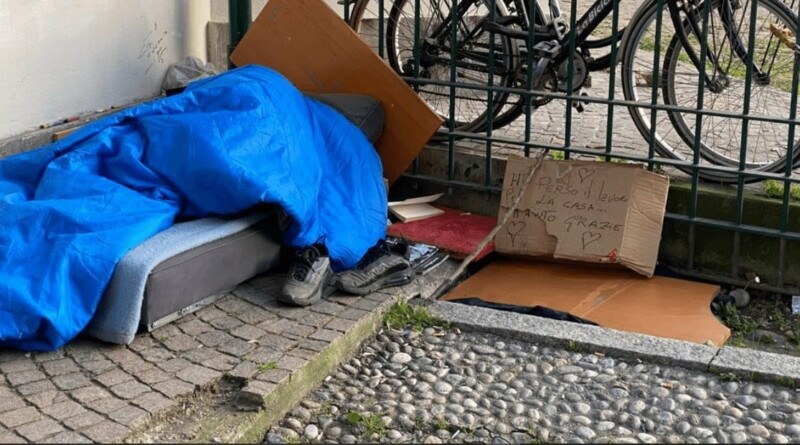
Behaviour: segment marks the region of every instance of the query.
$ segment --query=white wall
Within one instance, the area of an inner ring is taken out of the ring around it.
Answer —
[[[29,131],[44,123],[157,95],[166,70],[170,65],[190,55],[206,59],[206,25],[211,16],[210,0],[0,0],[0,139]]]
[[[228,22],[228,0],[211,0],[212,4],[212,11],[211,16],[212,21],[221,22]],[[266,4],[268,0],[251,0],[251,10],[253,21],[256,18]],[[343,5],[337,4],[337,0],[325,0],[325,2],[341,16],[343,15]]]

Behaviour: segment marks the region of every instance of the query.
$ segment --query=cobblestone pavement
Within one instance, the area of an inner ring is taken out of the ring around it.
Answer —
[[[414,443],[537,443],[541,442],[580,443],[784,443],[800,441],[800,394],[791,388],[758,383],[639,360],[629,361],[590,351],[569,350],[536,345],[483,333],[429,328],[419,334],[413,331],[383,331],[367,343],[356,356],[341,366],[267,434],[269,444],[296,441],[343,443],[388,441]]]
[[[182,431],[173,434],[148,435],[147,430],[166,418],[181,413],[185,404],[215,386],[223,377],[236,382],[235,398],[240,409],[251,410],[263,404],[263,398],[294,376],[369,317],[394,301],[392,294],[378,292],[362,298],[336,294],[309,308],[290,307],[276,301],[275,297],[282,282],[282,274],[274,273],[256,278],[220,298],[213,304],[150,333],[139,333],[131,345],[113,345],[81,338],[54,352],[40,353],[0,350],[0,443],[49,442],[55,443],[116,442],[127,440],[142,442],[172,442],[196,439],[198,431]]]

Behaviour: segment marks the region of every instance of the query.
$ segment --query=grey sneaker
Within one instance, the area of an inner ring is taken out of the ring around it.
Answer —
[[[278,300],[285,303],[301,306],[308,306],[321,300],[322,296],[327,296],[335,290],[332,284],[334,277],[327,250],[323,245],[318,244],[298,249],[295,255],[295,260],[290,269]]]
[[[384,241],[380,240],[376,245],[370,248],[355,268],[340,272],[337,276],[335,285],[339,289],[346,292],[359,295],[364,295],[382,288],[406,284],[414,278],[415,274],[408,260]]]

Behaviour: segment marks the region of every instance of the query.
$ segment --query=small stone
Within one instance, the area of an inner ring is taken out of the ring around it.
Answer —
[[[303,426],[301,422],[295,418],[289,417],[284,422],[287,427],[299,433],[303,430]]]
[[[356,443],[358,439],[354,436],[349,434],[347,434],[340,437],[340,443],[350,444],[355,443]]]
[[[708,416],[703,416],[702,420],[702,424],[707,427],[712,428],[717,428],[720,424],[720,420],[719,418],[715,416],[707,415]]]
[[[637,414],[642,412],[646,407],[647,406],[643,401],[639,400],[635,400],[628,406],[628,410],[630,413]]]
[[[732,443],[744,443],[748,441],[748,437],[745,433],[741,431],[739,431],[732,433],[730,437]]]
[[[574,405],[574,407],[575,411],[581,414],[587,414],[591,410],[591,406],[587,403],[579,402]]]
[[[758,424],[754,424],[747,427],[747,431],[754,436],[759,437],[765,437],[763,438],[769,437],[770,433],[768,429],[762,425]]]
[[[707,393],[703,388],[696,387],[692,387],[688,389],[688,394],[696,399],[700,400],[704,400],[708,398],[708,394]]]
[[[585,416],[582,415],[572,416],[572,421],[578,424],[585,426],[589,426],[592,424],[592,420]]]
[[[391,430],[389,430],[386,434],[387,438],[394,441],[398,441],[404,438],[403,434],[399,431],[394,429]]]
[[[319,435],[319,430],[317,426],[313,424],[310,424],[305,427],[303,434],[305,438],[312,440],[316,439]]]
[[[610,421],[599,421],[595,426],[595,431],[599,433],[601,433],[609,431],[615,427],[614,423]]]
[[[784,444],[789,443],[789,439],[785,436],[781,434],[777,433],[775,433],[770,436],[769,440],[773,443],[778,444]]]
[[[495,349],[490,346],[477,344],[472,346],[472,349],[475,353],[487,355],[495,353]]]
[[[341,436],[342,430],[340,427],[336,426],[332,426],[326,430],[325,435],[327,437],[330,439],[337,439]]]
[[[266,442],[272,444],[282,444],[286,443],[282,437],[277,434],[273,432],[269,432],[266,437]]]
[[[507,424],[502,422],[498,422],[494,427],[496,433],[501,434],[509,434],[512,430],[512,428]]]
[[[449,384],[445,382],[437,382],[434,386],[434,391],[440,394],[445,395],[449,394],[453,389],[453,387]]]
[[[755,397],[750,395],[740,395],[735,398],[734,401],[739,404],[743,406],[747,407],[756,403],[759,400]]]
[[[739,385],[737,382],[726,382],[722,387],[723,391],[729,393],[735,393],[738,391]]]
[[[412,358],[410,355],[404,352],[400,352],[395,354],[394,354],[391,359],[392,364],[393,363],[402,364],[406,364],[410,362],[411,362]],[[344,438],[346,436],[343,436],[343,440]]]
[[[635,437],[642,443],[646,443],[650,444],[658,442],[657,438],[649,434],[644,433],[640,433]]]
[[[575,374],[580,373],[584,370],[581,367],[573,365],[569,365],[567,366],[563,366],[555,369],[555,373],[563,375],[570,374]]]
[[[713,436],[713,431],[707,428],[697,427],[696,427],[691,431],[692,437],[699,439],[704,439]]]
[[[589,428],[584,426],[579,426],[581,427],[576,428],[574,432],[577,436],[583,439],[589,440],[593,439],[596,435],[596,434],[593,430]]]
[[[748,411],[748,417],[749,417],[757,421],[763,421],[767,419],[767,416],[765,412],[759,409],[755,409]]]

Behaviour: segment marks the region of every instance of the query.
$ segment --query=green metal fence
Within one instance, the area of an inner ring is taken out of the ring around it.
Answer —
[[[661,263],[685,275],[788,294],[800,294],[800,226],[795,215],[795,200],[800,198],[800,177],[795,172],[800,156],[797,108],[800,55],[798,48],[798,0],[681,0],[684,16],[670,14],[670,0],[636,1],[569,1],[555,25],[567,30],[558,57],[550,42],[559,38],[559,31],[544,35],[548,5],[538,9],[535,0],[343,0],[345,20],[447,121],[428,148],[447,152],[447,168],[433,175],[417,162],[405,175],[453,186],[477,187],[499,195],[503,171],[497,171],[497,159],[512,153],[534,157],[546,151],[550,157],[602,159],[607,162],[635,162],[671,177],[672,186],[662,238]],[[466,180],[458,159],[465,154],[482,159],[480,183]],[[606,8],[612,12],[589,33],[585,25]]]

